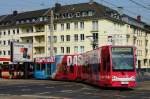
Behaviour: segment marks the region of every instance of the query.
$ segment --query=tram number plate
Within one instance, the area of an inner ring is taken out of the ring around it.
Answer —
[[[128,84],[128,82],[124,81],[122,82],[120,83],[122,84]]]

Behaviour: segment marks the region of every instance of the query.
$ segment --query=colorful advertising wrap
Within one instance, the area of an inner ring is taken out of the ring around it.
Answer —
[[[32,62],[33,60],[32,45],[33,44],[27,43],[13,42],[11,45],[11,58],[12,62]]]

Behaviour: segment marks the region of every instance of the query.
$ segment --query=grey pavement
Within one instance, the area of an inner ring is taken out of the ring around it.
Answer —
[[[135,99],[150,99],[150,81],[138,82],[138,86],[136,88],[132,89],[123,89],[101,88],[94,86],[89,85],[81,83],[71,82],[58,81],[44,80],[0,80],[0,99],[42,99]]]

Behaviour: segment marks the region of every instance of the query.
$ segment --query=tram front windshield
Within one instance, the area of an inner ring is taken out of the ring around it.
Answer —
[[[122,71],[124,70],[129,71],[127,70],[131,71],[134,70],[134,61],[133,48],[129,47],[121,47],[123,48],[119,47],[112,47],[112,67],[113,71]]]

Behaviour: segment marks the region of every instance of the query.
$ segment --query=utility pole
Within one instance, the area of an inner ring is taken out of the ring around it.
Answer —
[[[54,16],[53,9],[51,9],[50,22],[50,57],[53,56],[54,56],[53,49],[54,51],[53,44],[53,30],[54,24],[53,26],[54,20]]]

